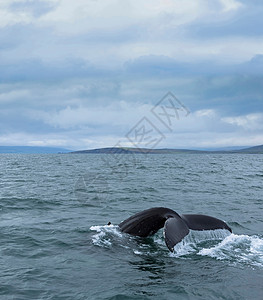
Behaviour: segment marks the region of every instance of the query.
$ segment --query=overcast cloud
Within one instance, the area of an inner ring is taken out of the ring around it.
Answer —
[[[158,144],[158,148],[171,147],[220,147],[236,145],[252,146],[263,143],[263,2],[255,0],[144,0],[39,0],[0,0],[0,145],[25,145],[60,146],[72,149],[84,149],[113,146],[121,140],[123,145],[131,145],[125,136],[144,116],[166,137]],[[150,111],[169,90],[192,112],[173,121],[172,130],[168,130]]]

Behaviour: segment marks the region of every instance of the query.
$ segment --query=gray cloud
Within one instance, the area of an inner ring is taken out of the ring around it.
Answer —
[[[7,9],[13,12],[26,12],[30,14],[35,17],[39,17],[51,11],[51,10],[55,8],[55,3],[44,1],[35,1],[26,0],[22,1],[15,1],[10,3]]]
[[[127,133],[130,128],[143,116],[151,117],[150,110],[167,91],[172,91],[193,112],[190,117],[177,123],[172,134],[168,134],[164,146],[194,146],[199,140],[202,145],[213,145],[244,144],[244,137],[252,144],[260,141],[262,137],[260,123],[263,119],[255,117],[263,112],[262,102],[263,88],[263,41],[260,32],[262,26],[261,13],[263,9],[261,2],[234,1],[189,1],[183,4],[179,1],[153,1],[151,6],[148,2],[134,1],[129,5],[125,2],[112,3],[106,10],[104,2],[88,1],[81,0],[77,2],[57,1],[11,1],[6,5],[0,5],[4,17],[0,21],[0,83],[0,143],[5,144],[49,145],[79,148],[103,146],[112,146]],[[248,124],[246,128],[239,124]]]
[[[263,19],[262,18],[263,9],[262,4],[255,6],[252,5],[246,1],[243,6],[239,13],[233,16],[231,14],[229,18],[216,18],[210,22],[197,20],[197,23],[192,23],[185,27],[185,32],[188,36],[193,37],[199,39],[210,39],[232,37],[236,36],[249,37],[257,37],[261,38],[262,36]]]

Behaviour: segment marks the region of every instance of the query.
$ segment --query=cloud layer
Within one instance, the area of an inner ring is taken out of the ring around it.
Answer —
[[[172,0],[131,1],[111,0],[80,0],[76,1],[64,0],[22,1],[2,0],[0,6],[0,145],[37,145],[62,146],[74,149],[113,146],[121,139],[128,144],[124,137],[142,117],[152,118],[151,110],[169,90],[192,112],[188,117],[178,119],[171,132],[162,127],[157,120],[153,121],[166,137],[158,147],[199,147],[238,145],[254,145],[263,143],[262,125],[263,105],[263,45],[262,22],[263,5],[260,1],[222,0]]]

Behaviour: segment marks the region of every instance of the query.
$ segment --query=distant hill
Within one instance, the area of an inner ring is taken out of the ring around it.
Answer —
[[[232,147],[228,149],[224,150],[203,150],[181,149],[171,149],[167,148],[161,149],[134,148],[126,147],[120,148],[114,147],[102,148],[87,150],[73,151],[63,148],[45,147],[29,146],[0,146],[0,153],[35,154],[53,154],[57,153],[90,154],[143,154],[147,153],[152,154],[182,154],[180,153],[196,154],[201,153],[199,154],[215,153],[222,154],[226,153],[255,154],[263,154],[263,145],[262,145],[240,149],[237,147]]]
[[[84,150],[71,152],[71,153],[82,154],[121,154],[119,153],[128,154],[143,154],[147,153],[154,154],[166,154],[179,153],[183,153],[188,152],[186,153],[191,153],[204,152],[202,151],[195,150],[179,149],[160,149],[134,148],[123,148],[112,147],[108,148],[101,148],[88,150]]]
[[[44,147],[30,146],[0,146],[0,154],[7,153],[26,154],[39,154],[66,153],[70,152],[71,150],[66,149],[62,148]]]
[[[257,154],[263,154],[263,145],[259,146],[252,147],[234,150],[232,149],[235,147],[231,147],[231,150],[225,150],[217,151],[219,150],[214,151],[210,150],[202,150],[180,149],[162,149],[132,148],[126,147],[120,148],[114,147],[102,148],[87,150],[83,150],[71,152],[71,153],[76,154],[142,154],[146,153],[153,154],[178,154],[183,153],[196,154],[200,153],[201,154],[213,153],[222,154],[238,153]]]
[[[193,150],[210,151],[234,151],[244,149],[249,147],[247,146],[230,146],[226,147],[217,147],[199,148],[198,147],[196,148],[191,149]]]
[[[258,145],[260,146],[248,147],[250,148],[241,149],[235,152],[245,153],[256,154],[263,154],[263,145]]]

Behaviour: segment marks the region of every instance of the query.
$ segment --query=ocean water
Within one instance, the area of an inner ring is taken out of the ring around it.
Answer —
[[[0,162],[0,299],[170,299],[263,299],[263,155],[219,154],[138,155],[68,154],[31,155],[1,154]],[[161,229],[155,236],[143,239],[119,232],[117,224],[136,212],[155,206],[163,206],[173,209],[179,213],[197,213],[206,214],[225,220],[233,230],[232,234],[223,230],[200,232],[191,232],[182,242],[175,246],[174,254],[170,252],[165,245]],[[110,220],[112,225],[106,226]]]

